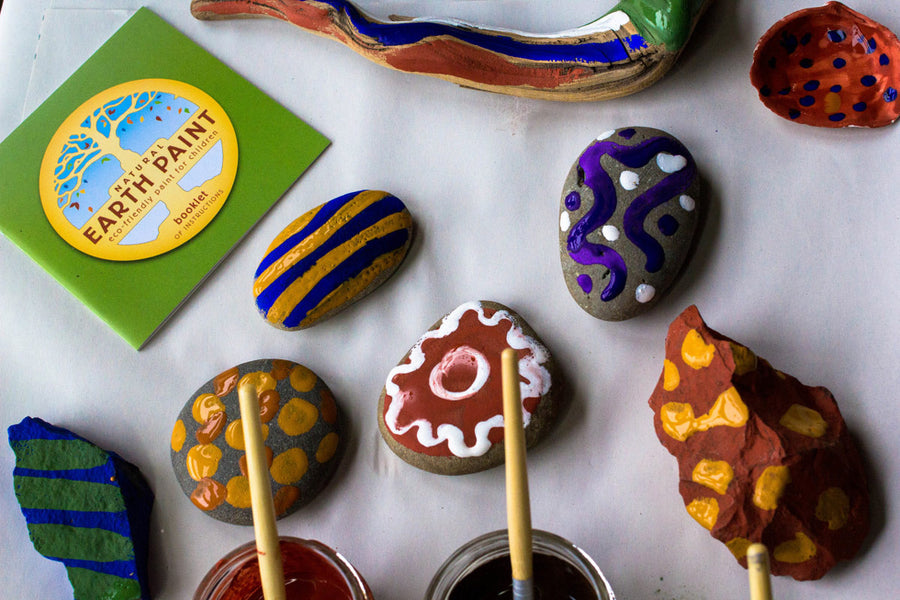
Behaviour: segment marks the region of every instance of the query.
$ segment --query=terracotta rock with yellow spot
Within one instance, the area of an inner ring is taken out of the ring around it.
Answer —
[[[654,411],[654,423],[659,440],[678,460],[681,494],[688,513],[723,543],[745,567],[746,547],[758,541],[770,548],[772,573],[802,580],[821,578],[837,561],[851,559],[857,553],[869,529],[869,494],[862,462],[831,392],[822,387],[809,387],[773,367],[749,349],[707,327],[695,306],[688,307],[669,327],[662,373],[649,402]]]
[[[278,518],[286,516],[309,502],[324,488],[339,463],[343,448],[342,418],[332,393],[318,376],[308,368],[287,360],[265,359],[245,363],[219,374],[191,395],[174,424],[170,444],[170,452],[176,477],[193,505],[216,519],[234,524],[251,525],[252,521],[237,384],[245,375],[253,378],[257,388],[264,443],[269,460],[271,483]]]

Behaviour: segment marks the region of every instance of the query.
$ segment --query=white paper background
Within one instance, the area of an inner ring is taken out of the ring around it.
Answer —
[[[362,571],[379,599],[420,599],[434,571],[455,548],[476,535],[505,526],[502,468],[454,479],[421,472],[396,458],[379,438],[374,407],[387,372],[433,321],[467,299],[493,299],[517,309],[542,336],[569,378],[572,398],[554,433],[528,455],[534,525],[574,540],[595,558],[622,599],[664,600],[732,598],[746,595],[746,574],[726,549],[685,513],[678,491],[676,462],[657,441],[647,400],[661,371],[667,325],[686,305],[696,302],[707,322],[807,384],[830,387],[866,455],[872,493],[872,531],[860,556],[816,582],[773,581],[776,598],[894,598],[900,531],[895,508],[900,489],[900,419],[897,412],[900,267],[900,205],[896,192],[897,125],[876,130],[826,130],[801,126],[774,116],[759,102],[747,76],[755,42],[780,17],[811,4],[783,0],[719,2],[711,6],[681,59],[663,80],[635,96],[599,103],[564,104],[492,95],[378,67],[338,44],[273,20],[196,22],[184,1],[147,3],[154,11],[334,141],[331,146],[142,352],[135,352],[7,239],[0,240],[0,422],[5,427],[30,414],[71,429],[139,465],[156,492],[151,541],[151,587],[157,600],[188,599],[204,573],[222,554],[252,537],[252,531],[203,517],[183,495],[169,464],[169,437],[176,415],[194,390],[213,375],[238,363],[262,357],[286,357],[311,367],[329,384],[350,420],[349,450],[333,482],[314,503],[278,524],[284,534],[315,538],[338,548]],[[563,284],[557,251],[558,199],[567,170],[584,147],[602,131],[625,125],[644,125],[670,131],[691,150],[703,175],[708,212],[696,255],[678,284],[654,311],[622,324],[597,321],[576,306]],[[290,220],[330,198],[360,188],[387,189],[407,202],[419,229],[411,253],[400,271],[377,292],[333,319],[301,333],[271,329],[255,312],[250,289],[252,274],[269,242]],[[68,76],[128,15],[141,4],[131,0],[109,2],[6,0],[0,13],[0,138],[20,124],[22,114]],[[4,442],[0,452],[0,598],[71,598],[63,567],[35,553],[12,491],[13,454]],[[514,1],[359,3],[374,14],[441,15],[534,31],[553,31],[583,24],[606,10],[589,1],[550,2]],[[852,7],[900,32],[900,11],[890,3],[861,0]]]

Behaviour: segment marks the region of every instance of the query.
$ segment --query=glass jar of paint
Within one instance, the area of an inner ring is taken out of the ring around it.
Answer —
[[[374,600],[373,596],[361,574],[342,555],[320,542],[285,536],[280,536],[280,543],[285,579],[287,600]],[[252,541],[237,548],[218,561],[206,575],[195,592],[193,600],[263,600],[257,553],[255,542]]]
[[[463,545],[447,559],[434,576],[425,595],[425,600],[512,600],[511,584],[512,580],[507,530],[499,530],[480,536]],[[562,537],[540,530],[533,530],[533,580],[536,600],[616,600],[613,590],[596,564],[584,551]]]

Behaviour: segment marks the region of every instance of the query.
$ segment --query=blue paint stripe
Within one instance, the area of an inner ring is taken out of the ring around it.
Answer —
[[[383,255],[403,247],[409,237],[409,232],[406,228],[397,230],[368,242],[320,280],[287,317],[284,322],[285,327],[296,327],[305,319],[307,314],[340,285],[356,276],[371,264],[374,260]]]
[[[19,467],[14,467],[13,476],[55,479],[62,479],[103,484],[114,485],[114,482],[110,478],[115,476],[115,471],[110,461],[105,464],[87,469],[47,470],[31,469]]]
[[[28,525],[43,525],[52,524],[64,526],[107,530],[128,538],[132,537],[127,517],[127,511],[113,512],[61,510],[21,508]]]
[[[113,561],[103,562],[78,559],[65,559],[53,557],[47,557],[62,563],[68,568],[79,568],[132,580],[138,580],[137,571],[137,564],[133,561]]]
[[[427,22],[413,22],[383,23],[370,21],[353,5],[343,0],[323,0],[323,2],[344,13],[349,17],[355,28],[365,35],[377,39],[381,44],[390,47],[417,43],[428,37],[451,36],[484,49],[523,59],[537,61],[593,63],[612,63],[626,60],[630,57],[623,44],[618,38],[605,42],[578,44],[529,43],[507,36],[490,35],[484,32],[463,29],[443,23]],[[640,35],[631,35],[624,41],[631,49],[647,47],[647,41]]]
[[[388,195],[366,207],[336,231],[312,252],[285,271],[260,293],[256,299],[257,305],[261,311],[267,312],[283,292],[329,252],[352,239],[376,223],[392,215],[400,212],[405,208],[402,202],[394,196]],[[303,238],[299,238],[294,242],[299,243]]]
[[[17,441],[27,441],[33,439],[68,440],[76,440],[87,441],[79,436],[65,429],[54,426],[38,418],[26,417],[23,421],[8,428],[8,437],[10,442]]]
[[[322,226],[342,208],[363,191],[357,191],[335,198],[324,204],[309,223],[302,229],[286,239],[264,257],[254,276],[258,277],[272,264],[281,258],[297,244]]]

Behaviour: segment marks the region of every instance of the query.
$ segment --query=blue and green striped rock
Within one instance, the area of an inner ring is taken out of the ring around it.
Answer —
[[[153,500],[153,493],[137,467],[65,429],[54,426],[38,418],[26,417],[23,421],[8,428],[8,439],[16,457],[16,465],[13,474],[15,494],[25,517],[30,537],[35,548],[42,556],[64,563],[73,588],[75,600],[114,600],[149,599],[147,564],[149,521]]]

